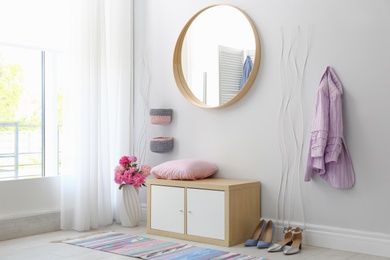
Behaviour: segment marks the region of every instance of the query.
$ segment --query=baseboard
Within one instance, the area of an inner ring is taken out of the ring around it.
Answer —
[[[60,230],[60,210],[56,211],[34,212],[27,213],[4,217],[0,217],[0,241],[12,239],[39,234],[56,231]]]
[[[390,235],[386,234],[341,228],[327,226],[306,224],[304,228],[303,239],[303,244],[338,250],[348,251],[365,254],[386,257],[390,257]],[[282,232],[283,228],[279,226],[277,229],[277,241],[279,241],[283,236]],[[303,227],[303,223],[291,223],[291,226],[296,226]]]

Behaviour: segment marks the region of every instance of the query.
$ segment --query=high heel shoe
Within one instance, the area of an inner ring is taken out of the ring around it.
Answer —
[[[273,238],[275,230],[275,227],[272,221],[270,220],[269,220],[264,228],[264,229],[258,242],[257,245],[258,248],[267,248],[271,245]]]
[[[268,248],[268,252],[278,252],[283,251],[284,247],[292,244],[292,227],[285,227],[283,233],[284,231],[284,238],[283,240],[279,242],[274,244]]]
[[[302,245],[302,235],[303,229],[301,229],[298,227],[292,230],[292,244],[289,246],[285,246],[283,250],[283,251],[285,255],[289,255],[299,253]]]
[[[265,226],[265,221],[263,218],[258,224],[252,235],[244,244],[246,246],[257,246],[257,244],[259,240]]]

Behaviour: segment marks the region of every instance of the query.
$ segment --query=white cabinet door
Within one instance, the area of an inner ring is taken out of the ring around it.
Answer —
[[[208,190],[187,188],[187,234],[191,235],[225,240],[225,232],[224,234],[225,226],[225,206],[224,191]]]
[[[178,187],[163,186],[155,185],[151,185],[151,228],[161,230],[184,234],[184,188]]]

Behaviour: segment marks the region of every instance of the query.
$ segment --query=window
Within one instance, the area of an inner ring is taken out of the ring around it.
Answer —
[[[62,98],[61,91],[63,87],[64,61],[64,55],[58,52],[13,46],[0,45],[0,180],[54,175],[58,174],[61,164],[61,158],[60,139],[62,119]]]
[[[61,170],[61,154],[62,90],[65,84],[66,66],[65,61],[69,36],[69,0],[3,0],[0,10],[0,163],[0,180],[15,179],[57,175]]]

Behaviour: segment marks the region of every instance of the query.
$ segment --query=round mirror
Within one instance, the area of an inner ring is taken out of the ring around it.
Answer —
[[[261,54],[259,37],[255,26],[247,14],[235,7],[228,5],[215,5],[204,8],[194,15],[187,23],[180,34],[175,47],[173,62],[173,69],[176,82],[180,91],[186,99],[197,106],[213,108],[218,107],[226,107],[235,103],[249,90],[255,79],[259,68]]]

